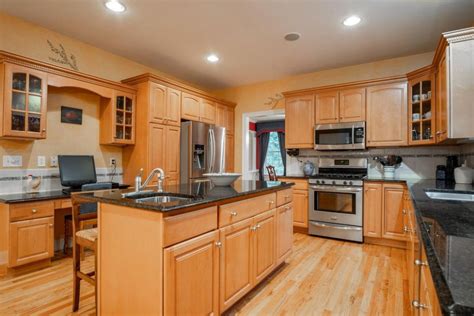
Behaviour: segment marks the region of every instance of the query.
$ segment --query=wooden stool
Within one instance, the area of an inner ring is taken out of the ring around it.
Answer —
[[[64,241],[63,252],[66,256],[69,243],[69,238],[73,237],[72,236],[72,215],[66,215],[64,218],[64,225],[65,223],[64,232]],[[79,221],[79,230],[83,230],[87,228],[92,228],[97,227],[97,219],[92,219]],[[81,260],[84,260],[84,248],[81,248]]]

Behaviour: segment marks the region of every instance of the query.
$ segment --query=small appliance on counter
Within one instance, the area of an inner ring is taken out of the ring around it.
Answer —
[[[461,167],[458,167],[454,169],[454,176],[456,184],[472,184],[473,180],[473,169],[467,167],[466,160],[462,165]]]
[[[451,182],[454,181],[454,170],[459,166],[458,161],[458,157],[453,155],[454,156],[447,156],[446,169],[446,180],[447,182]]]
[[[403,160],[402,157],[394,155],[390,155],[386,156],[377,156],[373,158],[376,161],[380,163],[383,167],[384,175],[382,175],[386,178],[394,178],[395,174],[395,169],[400,165]]]
[[[436,168],[436,180],[446,180],[446,166],[442,165],[438,165]]]
[[[309,178],[309,226],[308,233],[312,235],[335,238],[359,242],[363,242],[363,179],[367,176],[368,170],[368,164],[367,159],[360,158],[338,159],[320,158],[318,165],[318,174]]]

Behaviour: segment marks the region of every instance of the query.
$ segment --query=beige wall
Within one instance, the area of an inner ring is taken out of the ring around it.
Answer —
[[[289,77],[278,80],[264,82],[243,86],[214,91],[217,96],[237,103],[235,111],[235,166],[237,171],[241,171],[242,165],[242,114],[244,113],[271,110],[273,105],[265,105],[269,97],[273,97],[278,93],[286,91],[343,83],[348,82],[380,78],[398,75],[403,75],[411,71],[430,64],[434,53],[429,53],[420,54],[358,65],[321,71]],[[284,108],[284,100],[277,103],[276,108]]]
[[[37,156],[46,156],[47,160],[47,167],[49,167],[49,157],[61,154],[75,154],[94,155],[95,159],[96,167],[108,167],[110,158],[117,158],[118,166],[122,166],[122,147],[104,146],[99,145],[99,113],[100,97],[90,92],[78,89],[68,88],[58,88],[50,87],[48,95],[47,130],[47,138],[43,140],[29,141],[5,140],[0,140],[0,158],[4,155],[21,155],[23,158],[23,168],[37,168]],[[66,106],[83,109],[83,125],[64,124],[60,122],[60,106]]]

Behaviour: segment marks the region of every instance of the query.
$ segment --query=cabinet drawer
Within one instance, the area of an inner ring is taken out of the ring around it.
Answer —
[[[48,201],[46,202],[36,202],[28,203],[12,204],[10,207],[10,220],[11,222],[30,219],[46,217],[54,215],[54,201]]]
[[[293,199],[293,190],[291,189],[287,189],[285,190],[279,191],[275,194],[277,194],[277,206],[280,206],[287,203],[291,202]]]
[[[269,194],[249,199],[227,204],[220,206],[219,213],[219,227],[225,226],[253,216],[276,207],[276,193],[271,193],[273,194]]]
[[[164,246],[166,247],[191,238],[208,232],[217,228],[217,207],[216,206],[165,218],[164,219]]]
[[[288,182],[293,182],[295,186],[291,187],[295,190],[307,190],[308,188],[308,181],[306,180],[294,178],[282,178],[281,181]]]

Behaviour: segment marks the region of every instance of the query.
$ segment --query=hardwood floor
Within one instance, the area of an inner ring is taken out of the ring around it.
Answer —
[[[309,315],[399,315],[408,314],[409,304],[407,294],[407,275],[404,250],[373,245],[352,243],[318,238],[300,234],[295,234],[294,252],[288,262],[228,311],[227,315],[277,315],[286,314]],[[63,315],[71,313],[72,295],[72,261],[69,257],[54,261],[51,266],[40,270],[0,279],[0,315],[11,314],[50,314]],[[79,314],[91,315],[95,314],[93,287],[83,281],[82,286]],[[83,263],[86,271],[93,268],[93,256],[88,256]]]

